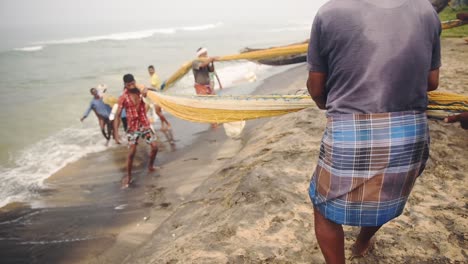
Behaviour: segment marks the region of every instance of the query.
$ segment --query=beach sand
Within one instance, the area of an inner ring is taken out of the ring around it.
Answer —
[[[314,233],[313,214],[307,191],[309,181],[318,157],[320,141],[325,124],[324,112],[312,108],[299,112],[261,122],[244,133],[242,140],[244,146],[236,156],[228,160],[222,168],[212,175],[192,193],[188,202],[182,205],[152,234],[152,238],[134,254],[126,258],[126,263],[324,263]],[[353,260],[349,263],[467,263],[468,245],[466,241],[468,228],[466,172],[468,168],[468,132],[455,125],[445,124],[439,121],[430,121],[432,142],[430,159],[427,170],[418,180],[403,215],[383,227],[378,233],[375,248],[366,258]],[[459,39],[445,39],[443,43],[443,65],[440,90],[468,94],[468,46]],[[304,87],[307,68],[301,67],[272,78],[259,88],[258,93],[277,93],[279,88],[290,93]],[[345,227],[347,255],[359,228]]]
[[[314,235],[313,213],[307,190],[318,157],[320,142],[326,121],[323,111],[312,108],[279,117],[248,122],[241,138],[236,140],[226,137],[222,128],[201,132],[190,146],[173,152],[167,150],[158,156],[157,165],[163,167],[153,175],[146,172],[147,147],[140,147],[135,165],[136,187],[123,191],[119,187],[120,178],[124,175],[126,148],[122,147],[91,155],[66,167],[47,181],[51,188],[44,192],[35,210],[24,204],[11,205],[0,213],[0,238],[9,238],[0,242],[0,257],[4,263],[22,262],[51,263],[325,263]],[[431,157],[426,171],[418,180],[403,214],[383,227],[378,234],[375,248],[366,258],[350,261],[350,263],[467,263],[468,208],[466,179],[468,168],[468,132],[455,125],[430,120],[431,138]],[[440,90],[468,94],[468,47],[461,39],[444,39],[443,44],[443,63]],[[257,95],[304,92],[307,73],[305,65],[300,65],[264,81],[256,91]],[[359,228],[345,227],[347,255]]]

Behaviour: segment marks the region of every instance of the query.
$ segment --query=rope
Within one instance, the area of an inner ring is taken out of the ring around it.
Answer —
[[[453,28],[461,26],[468,24],[468,21],[466,21],[457,19],[455,20],[444,21],[440,24],[442,24],[442,29],[444,30]]]

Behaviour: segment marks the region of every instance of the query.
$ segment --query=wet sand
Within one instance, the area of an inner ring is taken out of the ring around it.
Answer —
[[[7,263],[324,263],[314,235],[313,214],[307,191],[309,181],[317,160],[321,138],[325,124],[324,112],[311,108],[299,112],[279,117],[248,122],[244,132],[239,140],[227,138],[222,129],[200,133],[194,144],[179,151],[161,153],[156,163],[163,167],[153,175],[145,171],[147,148],[139,148],[135,173],[137,180],[135,188],[121,192],[119,182],[124,173],[125,147],[89,156],[65,168],[49,180],[51,189],[43,193],[39,208],[33,209],[23,205],[14,205],[0,214],[0,260]],[[466,263],[468,248],[466,241],[468,226],[466,173],[468,169],[468,132],[455,125],[431,121],[431,157],[426,171],[417,182],[403,215],[382,228],[378,234],[375,250],[364,259],[354,260],[349,263]],[[468,47],[462,40],[443,40],[443,65],[440,90],[468,94]],[[256,94],[293,93],[304,91],[307,69],[302,65],[268,79],[257,89]],[[345,227],[347,249],[352,244],[358,228]]]

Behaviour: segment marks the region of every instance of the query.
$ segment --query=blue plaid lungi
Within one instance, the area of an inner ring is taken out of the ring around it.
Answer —
[[[410,111],[404,112],[369,114],[347,114],[329,117],[321,145],[319,158],[316,169],[310,182],[309,193],[312,203],[324,217],[338,224],[357,226],[380,226],[401,214],[417,177],[422,173],[429,155],[429,134],[426,114],[422,112]]]

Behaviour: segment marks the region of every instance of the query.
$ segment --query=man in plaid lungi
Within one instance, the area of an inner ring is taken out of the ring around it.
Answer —
[[[353,247],[353,256],[363,256],[371,245],[371,239],[381,226],[401,214],[415,182],[424,169],[429,153],[429,135],[425,111],[427,107],[427,91],[437,90],[440,64],[440,40],[441,26],[437,14],[427,0],[390,0],[374,1],[368,0],[346,1],[331,0],[319,10],[312,26],[308,55],[309,76],[307,86],[311,96],[319,108],[326,110],[328,121],[322,141],[318,163],[310,183],[309,194],[314,207],[315,231],[318,242],[327,263],[345,263],[343,225],[361,226],[361,230]]]

